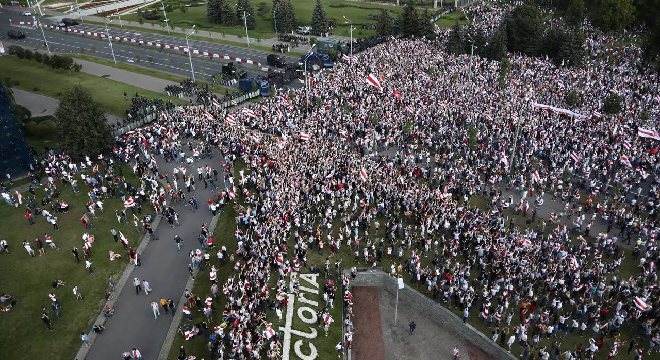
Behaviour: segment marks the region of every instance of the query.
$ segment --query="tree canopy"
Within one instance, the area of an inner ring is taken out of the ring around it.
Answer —
[[[322,35],[329,31],[329,24],[325,10],[320,0],[316,0],[316,3],[312,13],[312,21],[311,26],[313,34]]]
[[[290,0],[274,0],[273,5],[275,13],[274,19],[276,22],[276,26],[279,32],[286,33],[290,33],[294,31],[297,25],[297,21],[296,19],[294,10]]]
[[[241,22],[243,22],[244,11],[246,19],[245,22],[249,30],[254,30],[256,27],[256,23],[254,15],[254,10],[252,4],[250,0],[238,0],[236,10],[236,15],[237,19],[241,19]]]
[[[59,105],[54,115],[56,120],[59,143],[62,149],[66,151],[75,159],[82,159],[86,156],[95,156],[110,148],[113,140],[111,130],[107,122],[105,111],[100,103],[96,102],[92,97],[91,92],[79,84],[67,90],[61,97]]]

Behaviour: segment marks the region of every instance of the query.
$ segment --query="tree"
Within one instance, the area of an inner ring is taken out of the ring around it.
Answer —
[[[313,34],[321,35],[327,33],[329,30],[329,25],[326,13],[320,0],[316,0],[316,4],[313,10],[312,15],[312,19],[311,26]]]
[[[218,9],[219,17],[219,23],[226,26],[232,26],[236,24],[236,19],[234,10],[231,7],[228,0],[219,0],[219,5]]]
[[[579,100],[580,100],[580,95],[576,92],[578,91],[573,90],[566,94],[565,99],[566,103],[571,107],[575,106],[577,105]]]
[[[421,37],[431,38],[435,38],[436,34],[435,33],[434,23],[432,22],[433,18],[432,14],[430,13],[428,9],[425,9],[420,18],[418,29],[418,36]]]
[[[585,5],[584,0],[571,0],[567,7],[565,17],[567,22],[575,26],[579,26],[583,23],[584,17]]]
[[[633,0],[599,0],[591,12],[590,18],[594,24],[606,32],[609,31],[620,31],[622,30],[633,22],[635,14],[635,5],[633,4]]]
[[[90,91],[78,85],[67,90],[61,97],[59,105],[54,115],[56,120],[57,130],[60,146],[64,149],[75,159],[82,159],[86,156],[94,157],[111,147],[113,140],[111,130],[107,123],[105,112],[102,106],[92,98]]]
[[[447,52],[453,54],[457,55],[464,54],[466,49],[463,31],[462,27],[457,19],[455,24],[452,28],[448,41],[447,46]]]
[[[294,10],[290,0],[274,0],[275,22],[276,20],[278,32],[287,33],[293,32],[297,25],[297,23]]]
[[[220,17],[220,4],[219,0],[208,0],[207,7],[207,18],[209,22],[218,24],[221,22]]]
[[[518,52],[526,54],[530,56],[535,56],[539,54],[540,46],[540,41],[543,31],[542,15],[537,7],[530,5],[522,5],[515,8],[511,14],[507,17],[507,47],[512,52]]]
[[[393,31],[393,19],[388,10],[384,9],[381,9],[381,13],[378,17],[378,21],[376,25],[377,27],[376,29],[378,34],[384,36],[391,35]]]
[[[401,34],[405,37],[414,36],[419,33],[419,19],[416,8],[409,2],[405,7],[403,12],[398,16],[396,24],[397,32]]]
[[[507,57],[507,36],[506,38],[507,30],[507,22],[502,22],[495,33],[492,34],[486,51],[487,57],[491,60],[499,60],[503,58]]]
[[[239,0],[237,4],[236,12],[237,18],[242,20],[245,12],[246,19],[245,21],[249,30],[254,30],[256,27],[256,23],[254,15],[254,10],[252,4],[250,0]]]
[[[615,114],[619,113],[622,109],[623,97],[616,94],[609,94],[604,100],[602,110],[607,114]]]

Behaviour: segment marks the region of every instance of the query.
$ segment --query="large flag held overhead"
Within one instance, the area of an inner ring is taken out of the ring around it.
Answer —
[[[236,121],[234,117],[235,116],[229,115],[225,118],[225,123],[226,123],[233,126],[236,125]]]
[[[370,74],[366,79],[367,83],[373,86],[378,88],[378,89],[382,90],[381,84],[376,75],[372,74]]]
[[[638,136],[645,138],[651,138],[656,140],[660,140],[660,134],[656,131],[654,129],[650,129],[639,127],[638,128]]]
[[[131,207],[135,206],[135,202],[133,197],[131,197],[125,201],[124,204],[125,207]]]
[[[215,104],[215,106],[220,107],[220,103],[216,100],[218,99],[212,98],[212,102],[214,106]]]
[[[621,155],[621,162],[627,166],[630,167],[632,167],[632,165],[630,161],[627,157],[628,156],[623,155],[622,157]]]
[[[366,181],[368,177],[366,170],[363,168],[361,168],[360,171],[360,176],[362,179],[362,180]]]

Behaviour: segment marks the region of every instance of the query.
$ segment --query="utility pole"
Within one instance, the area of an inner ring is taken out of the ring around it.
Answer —
[[[120,13],[118,12],[117,12],[113,14],[112,13],[111,17],[117,15],[119,19],[121,29],[122,27],[123,29],[123,26]],[[115,0],[115,5],[117,1]]]
[[[193,82],[195,82],[195,77],[192,60],[191,57],[191,50],[189,44],[188,37],[194,33],[194,31],[195,25],[193,25],[191,29],[187,34],[186,32],[186,41],[189,58],[190,66],[192,77]]]

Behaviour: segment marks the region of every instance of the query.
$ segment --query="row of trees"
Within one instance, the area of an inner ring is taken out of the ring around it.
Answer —
[[[547,57],[558,65],[577,66],[582,65],[585,54],[584,46],[585,36],[578,26],[567,23],[556,22],[544,23],[543,16],[538,7],[530,5],[520,5],[508,14],[495,32],[488,39],[483,32],[468,25],[461,25],[457,22],[451,32],[447,47],[447,52],[455,54],[468,54],[472,52],[477,55],[493,60],[501,60],[508,52],[521,53],[530,56]]]
[[[376,30],[378,34],[384,36],[395,35],[400,35],[406,37],[412,36],[421,37],[434,37],[434,31],[433,14],[427,9],[420,11],[409,2],[405,7],[403,12],[394,19],[388,10],[382,9],[377,21]]]
[[[208,0],[207,9],[207,19],[212,23],[219,24],[225,26],[232,26],[245,23],[248,29],[252,30],[256,28],[256,23],[254,15],[254,10],[250,0],[238,0],[235,11],[231,6],[228,0]]]

